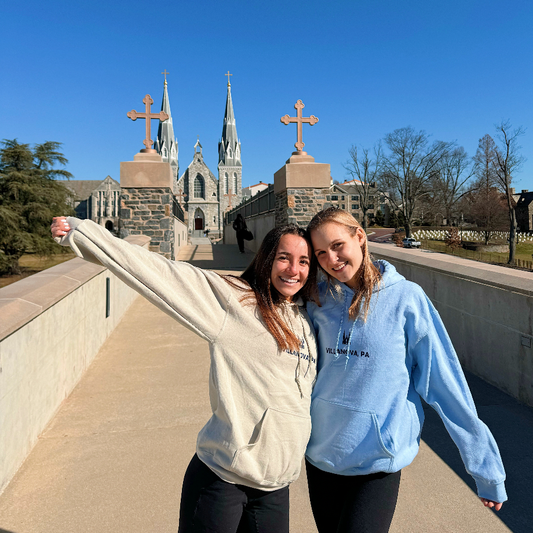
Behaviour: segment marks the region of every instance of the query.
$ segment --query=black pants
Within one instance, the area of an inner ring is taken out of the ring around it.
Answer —
[[[243,234],[244,234],[243,230],[237,230],[236,232],[236,236],[239,249],[240,253],[244,253],[244,239]]]
[[[181,500],[180,512],[179,533],[289,533],[289,487],[269,492],[229,483],[222,480],[205,465],[195,454],[189,465],[184,478]]]
[[[325,472],[315,467],[306,461],[308,484],[312,509],[315,520],[319,533],[388,533],[395,510],[399,488],[401,471],[392,474],[380,473],[358,476],[342,476]]]

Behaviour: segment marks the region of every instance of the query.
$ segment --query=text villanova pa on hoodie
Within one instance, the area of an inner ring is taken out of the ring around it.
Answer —
[[[489,430],[479,418],[457,356],[437,311],[419,286],[406,280],[386,261],[377,261],[383,276],[381,284],[374,290],[366,324],[362,319],[350,320],[347,312],[355,293],[347,286],[337,282],[320,284],[320,300],[324,306],[308,305],[308,311],[316,331],[319,349],[318,375],[312,398],[312,431],[306,454],[308,461],[321,470],[342,475],[361,475],[379,472],[395,472],[411,463],[418,451],[424,416],[420,396],[437,411],[458,448],[467,470],[474,477],[480,497],[499,502],[507,500],[504,486],[505,474],[497,446]]]
[[[240,300],[245,293],[231,286],[217,273],[197,268],[187,263],[167,260],[160,255],[113,237],[109,231],[93,222],[69,217],[70,233],[57,241],[71,246],[78,256],[104,266],[170,316],[210,343],[210,361],[209,392],[212,415],[198,435],[196,451],[200,460],[225,481],[267,491],[282,488],[297,479],[310,433],[310,405],[312,388],[316,374],[316,345],[313,331],[302,303],[283,303],[277,310],[301,341],[301,349],[280,351],[274,337],[267,329],[256,305],[248,305]]]

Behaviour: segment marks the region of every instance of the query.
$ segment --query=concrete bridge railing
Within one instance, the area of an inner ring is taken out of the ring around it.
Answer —
[[[137,294],[104,268],[76,258],[0,289],[0,492],[7,485],[35,444],[40,434],[78,382]],[[130,236],[125,240],[148,248],[150,238],[146,236]]]

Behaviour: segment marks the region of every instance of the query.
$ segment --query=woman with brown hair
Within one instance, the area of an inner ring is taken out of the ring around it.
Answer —
[[[209,342],[211,357],[209,388],[212,415],[198,435],[196,452],[186,472],[182,491],[179,532],[289,532],[289,484],[298,478],[310,431],[310,397],[316,373],[316,347],[314,334],[304,307],[315,286],[316,265],[306,232],[294,225],[277,228],[268,233],[251,265],[240,277],[222,276],[179,261],[175,262],[114,237],[104,228],[89,220],[55,218],[51,233],[62,244],[71,246],[78,256],[103,265],[169,315]]]
[[[312,432],[306,454],[308,482],[313,513],[320,533],[346,533],[350,532],[385,533],[389,531],[397,500],[401,469],[411,463],[417,453],[424,416],[421,402],[422,398],[437,411],[460,452],[467,470],[476,482],[478,494],[485,506],[498,510],[507,498],[504,485],[505,474],[497,446],[489,430],[479,418],[459,362],[439,315],[421,288],[405,279],[386,261],[372,262],[368,249],[366,234],[352,215],[336,207],[317,213],[308,226],[316,258],[328,279],[319,286],[320,307],[311,302],[307,308],[317,335],[319,355],[318,374],[312,401]]]

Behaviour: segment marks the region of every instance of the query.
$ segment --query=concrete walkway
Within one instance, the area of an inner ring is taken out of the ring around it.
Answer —
[[[38,443],[11,483],[0,497],[0,533],[173,533],[177,532],[181,483],[188,463],[194,452],[197,433],[210,416],[208,396],[208,375],[209,357],[207,344],[139,297],[108,340],[82,380],[43,433]],[[465,472],[458,454],[436,414],[429,408],[420,453],[412,465],[403,470],[398,507],[390,533],[470,533],[529,532],[533,530],[533,512],[529,500],[533,485],[533,411],[472,376],[468,376],[481,417],[496,435],[508,473],[509,501],[498,515],[485,509],[472,491],[472,481]],[[215,268],[221,272],[239,272],[247,266],[253,256],[239,254],[236,246],[200,244],[184,248],[180,257],[204,268]],[[304,476],[291,486],[291,532],[316,533],[307,496]]]

